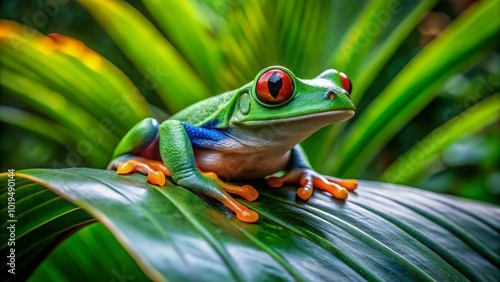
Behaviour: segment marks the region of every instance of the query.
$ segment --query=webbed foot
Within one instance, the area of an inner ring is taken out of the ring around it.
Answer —
[[[275,188],[281,187],[285,183],[294,183],[302,185],[297,191],[297,196],[304,200],[308,200],[311,196],[314,188],[317,188],[326,191],[331,194],[334,198],[342,200],[346,199],[348,196],[348,191],[352,191],[356,189],[358,181],[349,179],[340,179],[329,176],[322,175],[310,169],[298,168],[289,171],[284,175],[280,177],[270,177],[266,180],[268,185]]]

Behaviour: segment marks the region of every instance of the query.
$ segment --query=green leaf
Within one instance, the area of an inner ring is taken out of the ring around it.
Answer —
[[[171,112],[176,112],[189,105],[211,95],[207,87],[198,75],[178,52],[145,17],[127,3],[123,1],[78,1],[81,5],[89,11],[117,43],[122,50],[130,59],[144,76],[145,81],[142,87],[154,89]]]
[[[29,281],[90,281],[97,278],[101,281],[149,281],[147,277],[128,253],[123,248],[108,230],[101,223],[97,223],[84,227],[59,245],[43,262],[40,266],[30,278]],[[99,277],[96,277],[96,273],[99,273]],[[63,268],[59,267],[64,264]]]
[[[406,124],[423,108],[434,98],[437,88],[447,78],[464,66],[476,56],[482,54],[485,46],[494,42],[500,29],[500,22],[497,16],[495,6],[499,1],[486,1],[476,3],[458,18],[435,40],[430,43],[414,60],[410,62],[370,105],[351,126],[336,155],[336,164],[329,168],[341,176],[348,175],[352,176],[359,175],[369,164],[383,146]],[[457,46],[461,48],[450,49],[449,46]],[[417,73],[420,79],[413,79]],[[462,40],[467,36],[469,40]]]
[[[189,63],[203,79],[213,93],[220,91],[217,84],[219,79],[219,74],[222,70],[222,54],[215,36],[215,31],[209,26],[206,14],[200,13],[200,5],[195,1],[181,1],[171,0],[167,1],[157,0],[143,0],[143,2],[167,38],[186,59]]]
[[[85,155],[97,162],[102,162],[109,158],[109,153],[119,141],[117,137],[113,133],[108,131],[104,134],[100,130],[100,122],[91,115],[72,102],[63,97],[62,95],[53,91],[45,86],[20,75],[4,69],[0,78],[0,83],[13,93],[17,94],[16,98],[38,107],[39,110],[74,132],[73,138],[82,142],[81,155]],[[96,132],[97,136],[94,138]]]
[[[362,99],[366,90],[404,41],[429,9],[435,4],[436,0],[427,0],[425,1],[373,1],[366,5],[356,22],[340,41],[339,47],[333,51],[331,66],[347,74],[354,85],[354,89],[351,97],[355,106]],[[331,146],[337,138],[345,129],[348,123],[341,123],[323,130],[327,134],[320,139],[321,144],[308,151],[312,156],[317,168],[322,168],[330,154]]]
[[[70,139],[71,135],[67,129],[54,122],[45,119],[41,117],[25,111],[18,109],[10,107],[4,106],[0,106],[0,121],[14,125],[15,125],[55,141],[62,145],[67,144]]]
[[[270,65],[284,65],[300,77],[305,78],[313,77],[330,67],[329,60],[332,50],[338,47],[340,39],[350,25],[356,25],[354,20],[360,11],[358,7],[349,2],[324,0],[312,1],[290,1],[286,0],[270,1],[228,1],[229,10],[224,18],[225,22],[220,29],[220,44],[227,59],[228,69],[220,77],[224,79],[219,83],[227,83],[232,87],[239,87],[253,78],[261,69]],[[361,6],[364,1],[360,1]]]
[[[341,49],[334,53],[336,56],[332,61],[331,66],[340,70],[347,74],[355,86],[352,96],[353,101],[356,105],[361,99],[365,93],[366,88],[370,85],[398,48],[419,23],[422,18],[430,8],[436,4],[437,0],[428,0],[424,1],[373,1],[365,7],[362,13],[356,23],[340,42],[339,47]]]
[[[58,40],[58,42],[27,27],[11,21],[0,20],[0,50],[2,54],[0,58],[2,72],[4,70],[22,78],[24,82],[31,81],[60,94],[66,99],[76,104],[83,110],[100,120],[113,118],[113,126],[123,133],[132,125],[140,119],[152,115],[146,103],[133,84],[124,74],[108,61],[87,47],[81,42],[75,39],[67,37]],[[24,94],[25,96],[36,95],[37,90]],[[13,100],[17,98],[16,94],[11,96]],[[26,85],[24,88],[33,88]],[[16,83],[15,79],[10,84]],[[22,87],[15,90],[22,90]]]
[[[500,111],[500,94],[495,94],[476,104],[459,115],[450,120],[430,133],[397,160],[382,174],[381,179],[384,181],[389,181],[393,183],[402,183],[407,184],[415,182],[415,178],[427,167],[431,164],[436,161],[442,151],[450,144],[455,141],[465,132],[472,134],[492,124],[500,119],[499,113]]]
[[[152,280],[184,281],[189,280],[212,281],[238,280],[243,281],[283,280],[287,281],[364,280],[416,280],[420,281],[479,280],[493,280],[500,275],[499,217],[500,211],[497,207],[389,184],[361,181],[356,193],[351,193],[347,201],[337,201],[318,190],[306,204],[295,197],[296,186],[270,190],[264,183],[255,183],[261,197],[255,202],[240,201],[259,213],[261,217],[256,224],[243,224],[227,209],[212,199],[202,198],[185,189],[169,183],[164,187],[147,184],[145,176],[138,174],[119,176],[113,171],[79,168],[56,170],[33,169],[17,172],[18,189],[31,185],[24,178],[39,182],[75,205],[82,208],[105,225]],[[44,216],[35,216],[17,223],[37,225]],[[7,174],[2,175],[2,191],[6,190]],[[44,208],[44,213],[57,214],[54,208]],[[28,207],[17,205],[18,214]]]
[[[7,227],[14,225],[15,241],[9,240],[2,240],[0,247],[2,257],[7,261],[6,257],[11,255],[11,248],[15,249],[15,264],[16,278],[20,280],[29,276],[36,266],[56,243],[69,234],[77,227],[94,220],[80,208],[61,198],[41,185],[22,178],[17,175],[11,178],[3,173],[0,177],[0,200],[3,204],[0,212],[1,218],[6,219],[0,226],[3,238],[11,238],[11,232]],[[6,263],[2,263],[0,270],[5,274],[10,267]],[[16,220],[11,223],[7,220]],[[13,275],[7,277],[12,279]]]

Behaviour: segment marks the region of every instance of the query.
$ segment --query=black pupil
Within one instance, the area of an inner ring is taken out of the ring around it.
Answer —
[[[274,73],[269,77],[268,82],[268,87],[269,91],[272,96],[272,97],[276,99],[282,86],[282,79],[280,75],[276,73]]]

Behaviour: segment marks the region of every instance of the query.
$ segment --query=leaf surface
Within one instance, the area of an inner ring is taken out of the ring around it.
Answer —
[[[154,280],[184,281],[188,280],[211,281],[226,280],[253,281],[274,280],[297,281],[354,280],[466,280],[493,280],[500,275],[500,232],[500,211],[498,207],[395,185],[362,181],[356,193],[351,193],[347,201],[338,201],[321,192],[316,192],[307,203],[297,200],[295,194],[296,186],[270,190],[264,183],[254,183],[260,193],[259,199],[253,203],[240,201],[260,213],[260,220],[255,224],[246,224],[237,220],[233,214],[215,201],[196,195],[181,187],[169,183],[163,188],[147,184],[144,175],[117,176],[113,171],[80,168],[58,170],[32,169],[18,172],[19,190],[33,184],[23,178],[39,182],[54,192],[95,217],[109,229],[149,277]],[[43,215],[23,220],[34,225],[40,220],[48,221]],[[5,173],[2,179],[2,192],[6,191]],[[43,209],[42,213],[58,213],[53,209]],[[32,202],[39,198],[32,195]]]

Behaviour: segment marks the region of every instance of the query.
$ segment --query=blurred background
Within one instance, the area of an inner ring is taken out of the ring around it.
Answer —
[[[498,1],[445,0],[441,1],[274,1],[206,0],[174,1],[135,0],[127,1],[27,1],[3,0],[0,5],[0,83],[2,90],[0,111],[1,135],[1,170],[31,168],[60,168],[78,166],[105,168],[118,141],[133,124],[149,115],[160,120],[201,99],[237,88],[250,81],[264,67],[276,64],[285,66],[302,78],[313,78],[327,68],[334,68],[347,73],[353,84],[352,98],[357,107],[357,116],[348,122],[324,128],[303,143],[314,167],[324,173],[336,176],[392,182],[493,203],[500,204],[500,155],[499,106],[500,70]]]

